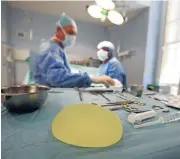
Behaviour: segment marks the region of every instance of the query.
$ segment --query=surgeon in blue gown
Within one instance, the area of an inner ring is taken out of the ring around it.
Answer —
[[[102,63],[99,68],[99,72],[98,75],[106,75],[121,82],[124,87],[128,86],[127,85],[126,80],[126,74],[123,67],[120,62],[121,61],[118,61],[116,57],[112,56],[114,55],[115,48],[113,44],[111,42],[107,41],[103,41],[99,43],[97,47],[98,49],[98,50],[97,54],[98,58]]]
[[[66,88],[81,87],[88,87],[93,83],[101,83],[106,85],[107,87],[115,84],[112,78],[108,76],[104,75],[100,76],[94,76],[90,77],[87,73],[82,74],[74,73],[71,72],[67,59],[65,51],[66,48],[73,46],[76,40],[77,30],[77,26],[74,20],[70,17],[64,14],[62,14],[59,20],[56,25],[57,25],[57,27],[55,35],[50,40],[44,41],[43,42],[40,47],[40,54],[36,59],[35,65],[34,76],[36,83],[52,87],[62,87]]]

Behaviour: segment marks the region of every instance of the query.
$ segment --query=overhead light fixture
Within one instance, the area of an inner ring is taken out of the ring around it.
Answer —
[[[98,5],[104,9],[109,10],[111,10],[115,8],[115,6],[114,2],[111,1],[113,0],[95,0],[97,5]]]
[[[121,25],[124,21],[124,19],[120,13],[114,10],[113,10],[111,11],[110,11],[108,15],[108,19],[113,23],[117,25]]]
[[[113,0],[96,0],[97,5],[95,4],[87,7],[87,11],[91,17],[92,16],[94,18],[100,18],[103,23],[107,18],[113,23],[117,25],[121,25],[124,21],[124,19],[122,15],[118,12],[115,9],[114,11],[115,6],[114,2],[111,1]]]
[[[102,14],[101,15],[102,8],[100,6],[96,5],[92,5],[88,7],[87,10],[90,15],[94,18],[101,18]]]

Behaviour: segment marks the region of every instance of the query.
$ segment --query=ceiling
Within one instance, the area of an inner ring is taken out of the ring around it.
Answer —
[[[63,12],[64,12],[68,15],[72,16],[75,20],[79,20],[83,21],[88,22],[105,25],[109,26],[113,24],[108,21],[108,19],[105,23],[101,23],[99,19],[92,18],[87,12],[86,10],[86,6],[89,5],[93,4],[96,2],[94,1],[69,1],[65,0],[67,1],[9,1],[9,4],[11,7],[25,9],[23,10],[30,11],[45,14],[59,15]],[[150,6],[150,4],[148,3],[138,3],[142,1],[129,1],[125,0],[123,1],[115,1],[116,6],[120,12],[125,12],[129,20],[133,18],[138,16],[145,8]]]

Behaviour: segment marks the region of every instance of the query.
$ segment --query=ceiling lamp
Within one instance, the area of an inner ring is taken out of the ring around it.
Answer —
[[[101,18],[102,14],[103,13],[101,13],[103,9],[99,6],[97,5],[92,5],[88,7],[87,10],[90,15],[94,18]]]
[[[107,18],[113,23],[117,25],[121,25],[124,21],[124,19],[122,15],[118,12],[115,9],[114,11],[115,6],[114,2],[111,1],[113,0],[96,0],[97,5],[95,4],[87,7],[87,11],[89,14],[90,15],[94,18],[100,18],[103,23]]]
[[[115,4],[111,1],[113,0],[95,0],[97,4],[98,5],[102,7],[102,8],[107,10],[111,10],[115,8]]]
[[[113,10],[109,12],[108,15],[108,19],[113,23],[117,25],[121,25],[124,21],[124,19],[120,13],[114,10]]]

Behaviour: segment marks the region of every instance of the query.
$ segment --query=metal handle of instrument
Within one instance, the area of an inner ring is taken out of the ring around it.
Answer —
[[[130,104],[134,102],[132,101],[121,101],[119,102],[113,102],[102,104],[98,104],[101,105],[102,107],[111,106],[121,105]],[[90,103],[92,104],[99,105],[96,103]]]
[[[77,92],[78,90],[79,97],[81,102],[82,101],[83,101],[82,93],[81,89],[80,89],[76,87],[74,88]]]
[[[48,93],[63,93],[65,92],[57,91],[48,91]]]

